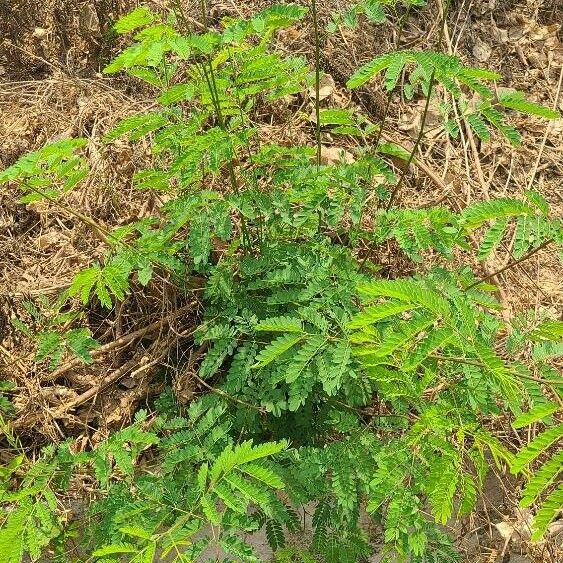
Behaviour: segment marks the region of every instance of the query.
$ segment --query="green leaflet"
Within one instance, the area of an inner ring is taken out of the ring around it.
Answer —
[[[246,498],[247,502],[251,502],[257,505],[266,513],[271,513],[270,503],[271,499],[263,486],[248,478],[248,474],[245,470],[245,475],[241,475],[235,472],[231,473],[225,477],[225,480],[230,486],[233,491],[239,491]],[[274,486],[273,488],[283,488],[283,482],[278,486]],[[279,484],[279,477],[277,481],[275,478],[272,482]]]
[[[232,448],[228,448],[224,449],[210,469],[209,478],[213,483],[217,481],[221,475],[229,473],[234,468],[264,458],[272,456],[282,451],[287,448],[286,442],[265,442],[254,446],[252,440],[248,440]]]
[[[165,106],[175,104],[181,101],[189,101],[195,96],[194,87],[192,84],[178,84],[173,86],[172,86],[162,93],[158,98],[158,102]]]
[[[491,453],[498,467],[505,461],[510,466],[512,466],[514,455],[496,438],[490,433],[482,429],[473,433],[476,440],[476,445],[480,448],[486,446]]]
[[[312,336],[308,337],[304,344],[299,348],[285,372],[285,380],[287,383],[291,383],[297,380],[303,373],[309,364],[317,354],[321,352],[327,342],[327,338],[324,336],[318,335],[320,336]]]
[[[431,326],[435,322],[433,318],[426,316],[422,316],[414,321],[404,321],[400,323],[396,329],[392,329],[385,332],[381,342],[375,346],[371,352],[374,356],[382,358],[388,356],[409,342],[419,333]]]
[[[560,409],[559,405],[552,403],[548,403],[544,404],[540,404],[536,406],[527,413],[523,413],[516,418],[512,424],[515,429],[521,428],[542,420],[548,417]]]
[[[516,400],[519,390],[518,383],[513,374],[510,373],[502,359],[498,357],[494,351],[481,342],[475,342],[475,351],[484,365],[484,369],[493,377],[503,395],[512,401]]]
[[[99,347],[99,343],[91,337],[90,331],[87,329],[72,329],[66,333],[66,343],[68,347],[74,354],[77,357],[85,363],[89,364],[93,362],[91,351]]]
[[[353,74],[351,78],[347,82],[347,87],[352,89],[357,88],[363,85],[389,66],[394,59],[393,55],[389,54],[377,58],[364,65]]]
[[[480,108],[481,115],[506,138],[508,139],[513,146],[519,146],[521,143],[521,134],[513,127],[506,123],[505,116],[499,111],[494,108],[487,105],[482,105]]]
[[[305,337],[301,334],[286,334],[275,339],[267,346],[259,352],[256,358],[256,362],[253,367],[258,368],[264,367],[272,362],[303,339]]]
[[[153,536],[141,527],[137,526],[125,526],[118,529],[122,533],[133,537],[137,537],[145,539],[149,539]]]
[[[453,502],[459,479],[459,470],[455,465],[449,464],[445,464],[442,472],[432,491],[429,496],[433,514],[437,522],[445,525],[453,513]]]
[[[348,324],[348,328],[355,329],[370,325],[378,321],[413,309],[414,305],[407,303],[399,303],[387,302],[377,306],[368,307],[354,316]]]
[[[408,61],[408,55],[403,53],[398,53],[390,62],[387,66],[386,70],[385,79],[385,88],[389,91],[393,90],[397,84],[402,73],[403,69]]]
[[[274,552],[285,546],[285,535],[282,526],[274,520],[268,519],[266,523],[266,535],[269,545]]]
[[[444,327],[432,330],[428,336],[418,343],[414,351],[408,353],[405,361],[402,366],[402,369],[406,371],[411,371],[415,369],[434,352],[444,347],[454,336],[451,329],[448,327]]]
[[[518,200],[507,198],[499,198],[494,200],[478,202],[467,207],[462,213],[461,218],[462,222],[467,228],[472,230],[478,228],[487,221],[514,217],[520,215],[534,215],[534,209],[526,203]]]
[[[509,218],[505,218],[495,221],[494,223],[488,230],[484,236],[479,247],[479,259],[484,260],[498,247],[504,235],[509,222]]]
[[[542,432],[524,448],[516,454],[511,465],[511,471],[516,474],[520,472],[541,454],[548,450],[549,447],[563,437],[563,424],[559,424]]]
[[[284,483],[280,476],[274,471],[266,466],[262,466],[252,463],[247,463],[239,470],[249,475],[255,479],[267,485],[272,488],[279,489],[284,487]]]
[[[549,214],[550,208],[549,204],[545,198],[542,194],[534,190],[525,190],[524,193],[525,197],[535,206],[539,209],[544,216],[548,216]]]
[[[433,312],[447,316],[450,310],[449,304],[446,299],[426,285],[412,280],[380,280],[358,286],[358,291],[362,297],[369,301],[382,296],[395,298],[404,301],[421,305]]]
[[[205,516],[209,522],[215,525],[220,525],[222,521],[222,517],[216,507],[214,501],[210,497],[210,495],[205,495],[201,497],[200,504],[203,512]]]
[[[38,335],[38,342],[36,356],[36,361],[41,362],[47,357],[55,353],[64,343],[62,335],[55,331],[49,331]]]
[[[559,485],[559,487],[548,496],[536,514],[534,519],[533,526],[532,540],[535,541],[539,540],[543,536],[549,525],[555,518],[563,505],[563,485]]]
[[[385,11],[384,6],[379,0],[364,0],[363,5],[364,10],[367,17],[371,22],[378,23],[383,23],[386,19]]]
[[[549,340],[557,341],[563,339],[563,321],[555,320],[545,320],[529,334],[529,338],[536,341]]]
[[[239,560],[251,563],[260,563],[260,561],[256,555],[252,547],[243,540],[235,535],[230,535],[232,536],[221,537],[220,544],[223,550],[228,554],[234,555]]]
[[[231,509],[240,514],[246,514],[248,503],[244,502],[239,496],[232,491],[226,482],[219,482],[213,487],[213,491],[226,506]]]
[[[146,113],[132,116],[124,119],[104,136],[104,140],[109,143],[115,141],[120,137],[127,134],[129,135],[129,140],[133,141],[137,140],[146,135],[159,129],[167,123],[167,117],[161,112],[154,112],[152,113]]]
[[[155,16],[147,7],[139,7],[128,14],[122,17],[115,23],[114,28],[117,33],[123,34],[131,32],[140,27],[151,24],[154,20]]]
[[[503,107],[515,110],[529,115],[533,115],[549,119],[558,119],[560,116],[559,112],[550,109],[544,106],[526,100],[524,93],[518,92],[509,92],[499,97],[499,102]]]
[[[289,333],[293,332],[302,334],[303,330],[302,320],[296,318],[281,316],[283,317],[276,317],[264,320],[258,323],[255,329],[259,331],[278,332],[284,332]]]
[[[27,504],[17,510],[11,513],[0,529],[0,548],[5,557],[7,563],[21,563],[24,552],[24,532],[27,520],[31,514],[32,509],[31,505]]]
[[[98,549],[91,554],[96,557],[104,557],[110,555],[130,553],[137,553],[138,549],[134,545],[126,543],[121,543],[117,544],[111,544]]]
[[[490,133],[488,128],[485,122],[481,116],[477,113],[473,113],[466,116],[467,121],[472,129],[481,141],[490,141]]]
[[[557,477],[563,470],[563,451],[555,453],[552,458],[547,461],[536,471],[533,474],[528,481],[522,492],[522,497],[520,505],[525,507],[532,505],[542,493]]]
[[[332,348],[332,354],[324,370],[319,369],[319,373],[323,388],[328,395],[334,395],[341,386],[345,378],[350,375],[352,359],[351,354],[352,354],[351,345],[347,342],[341,342]],[[318,358],[323,361],[324,368],[324,358],[320,357]]]
[[[341,109],[321,109],[319,117],[321,125],[354,125],[355,121],[351,114],[349,110]]]
[[[525,254],[529,247],[534,245],[536,235],[536,231],[534,223],[541,220],[540,218],[524,216],[517,218],[514,236],[513,254],[516,259],[520,258]]]
[[[459,515],[466,515],[471,513],[475,507],[477,500],[477,493],[478,493],[474,478],[470,475],[466,474],[461,474],[461,487],[462,493],[459,508]]]

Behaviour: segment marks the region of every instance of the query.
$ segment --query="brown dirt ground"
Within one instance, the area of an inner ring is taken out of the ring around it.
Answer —
[[[56,440],[66,436],[78,437],[85,447],[105,436],[107,428],[126,423],[132,412],[160,387],[152,380],[158,367],[173,362],[186,351],[185,343],[197,318],[198,303],[188,303],[165,278],[140,296],[130,295],[116,311],[88,310],[86,321],[100,342],[121,344],[105,351],[91,369],[70,365],[52,375],[43,367],[33,365],[33,344],[9,326],[12,316],[30,320],[21,306],[24,299],[37,302],[39,295],[53,296],[68,285],[74,274],[101,254],[102,248],[95,236],[67,213],[45,204],[21,205],[12,191],[3,188],[0,192],[0,374],[15,381],[20,433],[33,445],[45,437]],[[69,196],[68,203],[110,228],[150,214],[159,203],[154,196],[132,190],[130,179],[150,158],[148,147],[119,144],[106,147],[100,137],[124,115],[134,113],[151,104],[150,91],[126,79],[102,77],[100,70],[121,44],[110,31],[113,20],[136,4],[135,0],[48,0],[41,2],[0,0],[0,168],[8,166],[23,154],[53,140],[73,136],[87,136],[92,173],[86,184]],[[562,215],[563,118],[549,124],[533,118],[519,118],[518,125],[524,135],[523,147],[512,150],[498,140],[481,146],[465,134],[462,144],[456,146],[442,135],[428,137],[422,147],[424,160],[438,181],[417,169],[401,196],[404,203],[417,206],[440,200],[456,209],[475,200],[518,194],[532,183]],[[503,86],[523,90],[534,100],[563,110],[561,87],[563,72],[563,2],[559,0],[458,0],[453,2],[444,47],[470,64],[496,70],[504,76]],[[493,525],[502,522],[517,528],[527,516],[517,512],[517,483],[503,476],[490,481],[482,507],[456,531],[469,561],[498,562],[553,562],[558,561],[557,538],[532,547],[514,533],[506,542]],[[356,67],[393,46],[398,39],[392,27],[362,26],[361,31],[341,29],[323,44],[323,67],[335,82],[325,104],[359,106],[377,120],[386,101],[378,83],[353,98],[342,86]],[[502,297],[509,311],[548,309],[553,316],[562,314],[563,286],[557,258],[548,249],[522,265],[498,277],[504,289]],[[436,48],[437,3],[430,0],[428,7],[412,14],[405,25],[401,48]],[[413,145],[422,110],[396,97],[391,106],[388,130],[405,146]],[[311,126],[282,108],[275,108],[283,117],[264,132],[272,137],[290,136],[301,141],[311,138]],[[306,25],[280,37],[280,47],[312,57],[311,29]],[[264,0],[210,2],[213,17],[248,13],[271,3]],[[322,18],[351,3],[346,0],[319,1]],[[128,333],[154,323],[153,328],[141,340],[121,341]],[[495,270],[508,261],[509,252],[501,252],[486,266]],[[186,401],[197,391],[190,382],[177,390]],[[186,314],[157,324],[177,307],[185,307]],[[109,374],[118,384],[97,386]],[[196,1],[182,3],[197,16]],[[76,403],[72,414],[59,408]]]

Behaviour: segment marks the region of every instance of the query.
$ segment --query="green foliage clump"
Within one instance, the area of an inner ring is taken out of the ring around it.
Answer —
[[[260,118],[273,101],[300,94],[314,84],[315,76],[304,60],[273,49],[275,30],[295,23],[307,13],[301,6],[270,6],[249,20],[224,20],[222,31],[188,32],[181,12],[167,19],[141,7],[116,23],[117,33],[133,33],[134,42],[106,67],[105,73],[125,72],[154,86],[156,102],[151,111],[127,117],[106,134],[108,144],[124,136],[131,144],[146,136],[153,150],[153,168],[138,171],[133,180],[137,189],[165,192],[167,201],[157,215],[103,233],[106,257],[79,273],[46,319],[30,307],[35,326],[16,320],[17,328],[38,338],[37,360],[56,366],[68,350],[87,363],[97,342],[80,326],[71,305],[97,303],[108,309],[158,276],[167,276],[188,294],[192,275],[204,280],[204,312],[193,342],[204,352],[196,376],[215,391],[182,409],[166,391],[151,414],[141,411],[132,425],[114,433],[89,452],[76,452],[71,442],[48,447],[37,462],[18,456],[1,469],[0,549],[10,563],[47,552],[62,555],[69,540],[79,536],[84,560],[106,562],[195,561],[207,556],[226,561],[260,561],[246,537],[263,528],[277,561],[357,562],[373,552],[363,513],[384,527],[385,550],[410,561],[456,561],[460,557],[441,526],[472,511],[491,462],[529,476],[522,503],[530,505],[543,496],[534,527],[539,538],[561,505],[561,488],[553,490],[561,460],[557,452],[533,474],[533,463],[561,437],[558,404],[546,400],[544,385],[561,386],[548,361],[560,353],[561,322],[547,319],[531,328],[527,320],[508,328],[488,279],[479,279],[470,268],[435,268],[423,274],[402,276],[379,263],[379,250],[392,240],[413,264],[436,252],[446,260],[470,250],[473,237],[480,237],[479,259],[486,259],[513,232],[516,261],[549,244],[562,245],[562,222],[552,217],[547,201],[537,192],[474,204],[457,214],[444,207],[413,209],[391,206],[400,184],[392,158],[411,159],[397,144],[365,142],[379,130],[364,115],[336,108],[319,108],[319,126],[362,143],[352,158],[324,164],[316,158],[319,147],[277,145],[260,138]],[[435,81],[450,93],[459,119],[443,123],[453,136],[464,118],[480,139],[488,140],[491,126],[515,144],[520,136],[506,121],[510,110],[550,118],[555,114],[513,92],[497,100],[488,84],[499,75],[465,66],[457,59],[441,53],[404,51],[385,54],[359,69],[348,82],[355,89],[385,70],[384,87],[391,92],[401,82],[406,98],[431,94]],[[84,176],[83,139],[50,145],[0,173],[0,182],[17,183],[28,197],[57,201]],[[542,421],[549,427],[515,455],[486,429],[486,418],[503,412],[516,413],[515,429]],[[66,490],[82,478],[95,482],[95,498],[87,513],[88,530],[59,508]],[[311,544],[302,550],[288,545],[288,535],[301,529],[296,509],[313,505]],[[360,2],[352,9],[377,23],[383,19],[385,6],[399,3],[384,1]],[[529,349],[533,347],[529,365],[510,360],[516,348]]]

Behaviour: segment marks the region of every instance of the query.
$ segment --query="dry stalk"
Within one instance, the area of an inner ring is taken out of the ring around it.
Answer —
[[[190,304],[180,308],[169,315],[155,322],[104,345],[92,352],[92,356],[95,362],[108,353],[116,349],[121,348],[130,344],[135,340],[152,333],[162,328],[180,316],[193,310],[195,302],[190,303]],[[80,359],[75,359],[68,362],[56,370],[46,376],[42,381],[53,381],[63,376],[71,370],[85,365]]]

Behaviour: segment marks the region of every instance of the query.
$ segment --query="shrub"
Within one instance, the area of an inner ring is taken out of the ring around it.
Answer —
[[[512,360],[499,335],[507,328],[489,275],[479,279],[469,267],[432,268],[428,273],[406,277],[393,270],[387,278],[370,257],[391,240],[414,262],[422,262],[431,250],[450,260],[456,252],[483,260],[500,244],[507,231],[515,232],[514,258],[520,262],[549,244],[561,245],[563,229],[541,194],[529,190],[522,199],[506,198],[476,203],[457,213],[443,207],[420,209],[396,206],[404,174],[398,177],[389,157],[413,161],[413,156],[397,145],[379,142],[378,128],[357,111],[317,107],[317,146],[281,146],[262,137],[257,116],[278,99],[303,93],[319,79],[303,59],[272,49],[275,32],[304,18],[308,10],[292,4],[271,7],[247,20],[226,20],[222,31],[188,32],[181,11],[165,19],[142,7],[116,22],[116,32],[133,34],[134,43],[105,68],[106,73],[125,72],[151,84],[158,92],[154,109],[125,119],[106,135],[106,141],[150,139],[155,167],[136,173],[134,183],[141,190],[166,191],[167,200],[157,216],[108,231],[76,212],[107,244],[106,258],[78,274],[57,304],[79,301],[84,308],[95,299],[106,309],[162,274],[183,287],[190,276],[205,277],[204,314],[193,341],[205,351],[196,376],[216,390],[184,408],[167,391],[157,401],[155,413],[139,412],[133,425],[114,433],[90,452],[75,453],[71,442],[47,446],[38,462],[18,456],[2,469],[0,551],[8,563],[37,557],[48,548],[62,555],[67,541],[79,535],[85,559],[108,562],[193,561],[215,543],[228,560],[259,561],[242,534],[264,528],[278,560],[359,561],[372,550],[361,516],[363,509],[384,526],[386,549],[414,561],[453,561],[459,557],[441,525],[472,511],[491,462],[520,472],[561,436],[561,425],[553,425],[515,456],[486,428],[486,418],[504,412],[517,413],[516,428],[554,415],[559,407],[542,399],[544,382],[553,381],[548,362],[562,335],[562,322],[551,320],[514,329],[513,345],[536,347],[528,366]],[[428,96],[441,85],[452,96],[444,127],[455,138],[463,119],[484,142],[496,131],[515,144],[521,139],[508,120],[513,110],[552,119],[556,114],[513,93],[497,99],[488,83],[501,77],[487,70],[466,67],[456,57],[434,52],[395,51],[372,60],[351,76],[348,86],[355,89],[382,72],[389,92],[401,83],[406,97]],[[88,174],[82,139],[58,142],[26,156],[0,174],[0,181],[19,184],[26,202],[44,198],[56,204]],[[38,361],[50,356],[53,369],[67,349],[86,362],[97,344],[85,329],[68,327],[78,316],[50,319],[38,336]],[[88,474],[98,483],[97,498],[90,507],[88,531],[65,519],[57,501],[72,481]],[[320,128],[361,141],[354,158],[321,164]],[[312,541],[307,554],[286,546],[286,534],[299,529],[298,506],[314,505]],[[556,480],[561,458],[556,454],[528,481],[523,501],[530,505]],[[560,488],[549,495],[535,522],[538,538],[561,506]],[[353,9],[379,22],[385,2],[363,2]],[[448,118],[455,105],[458,121]]]

